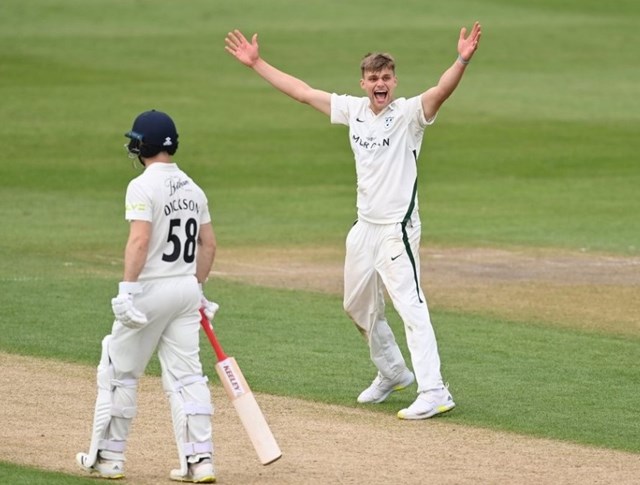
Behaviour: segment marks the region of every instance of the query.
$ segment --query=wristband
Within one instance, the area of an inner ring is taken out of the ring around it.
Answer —
[[[457,59],[462,65],[466,65],[465,66],[469,64],[470,60],[465,60],[459,53]]]
[[[142,285],[138,282],[123,282],[125,281],[119,283],[119,293],[122,294],[133,294],[131,295],[142,293]]]

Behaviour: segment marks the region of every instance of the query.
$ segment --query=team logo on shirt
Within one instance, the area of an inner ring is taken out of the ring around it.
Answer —
[[[183,180],[178,177],[171,177],[166,179],[165,184],[170,190],[170,196],[172,196],[180,189],[190,184],[188,180]]]
[[[385,129],[389,129],[393,124],[394,120],[394,117],[393,116],[389,116],[384,118],[384,125]]]

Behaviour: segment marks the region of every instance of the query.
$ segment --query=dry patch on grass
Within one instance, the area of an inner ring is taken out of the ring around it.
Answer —
[[[426,248],[421,251],[422,282],[431,309],[467,311],[519,321],[540,321],[577,328],[604,331],[624,335],[640,335],[640,258],[599,255],[564,251],[531,249],[515,250],[503,250],[480,248]],[[217,257],[212,276],[266,286],[294,288],[338,294],[342,293],[342,269],[344,253],[340,248],[298,248],[285,250],[270,248],[233,249],[221,248]]]
[[[283,458],[268,467],[260,465],[231,405],[219,386],[211,385],[215,405],[214,426],[218,483],[230,485],[291,485],[389,483],[408,485],[431,483],[442,485],[513,484],[608,484],[635,485],[640,474],[640,455],[466,427],[448,422],[446,416],[426,421],[406,422],[365,409],[352,409],[266,395],[257,395],[283,451]],[[95,393],[95,368],[0,353],[2,397],[0,460],[72,474],[84,474],[75,466],[74,455],[88,448]],[[127,478],[124,483],[146,485],[169,484],[168,473],[179,462],[170,424],[170,413],[159,378],[143,377],[139,389],[139,408],[128,446]]]

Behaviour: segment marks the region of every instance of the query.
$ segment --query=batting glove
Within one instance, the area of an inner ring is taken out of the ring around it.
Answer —
[[[200,302],[202,310],[203,310],[205,315],[211,323],[215,315],[219,308],[219,305],[216,303],[208,300],[205,296],[202,289],[202,285],[200,283],[201,298],[201,302]]]
[[[113,313],[117,321],[128,328],[137,329],[144,327],[148,324],[148,320],[144,314],[135,308],[133,301],[133,295],[137,294],[142,292],[142,288],[139,282],[121,282],[119,285],[119,292],[117,296],[111,300]]]

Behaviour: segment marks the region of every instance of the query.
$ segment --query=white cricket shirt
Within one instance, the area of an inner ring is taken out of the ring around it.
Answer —
[[[417,160],[419,155],[425,128],[435,120],[435,116],[429,120],[425,119],[420,96],[396,99],[376,116],[369,107],[370,102],[367,97],[357,97],[335,94],[331,95],[331,123],[348,125],[350,144],[355,158],[357,182],[357,204],[358,218],[373,223],[384,224],[400,222],[409,217],[418,210],[417,194],[414,190],[417,180]]]
[[[197,242],[200,225],[211,222],[207,199],[201,188],[174,163],[155,163],[144,169],[142,174],[130,181],[126,193],[125,218],[129,221],[136,220],[149,221],[152,225],[151,238],[146,262],[138,279],[143,280],[164,277],[195,275]]]

